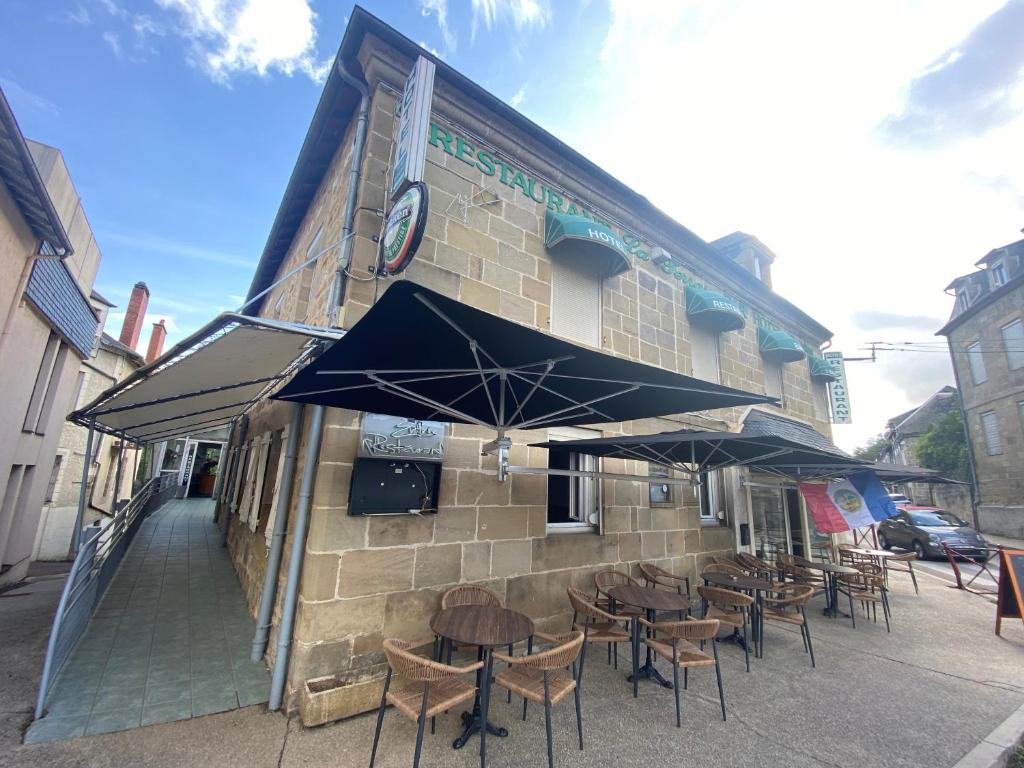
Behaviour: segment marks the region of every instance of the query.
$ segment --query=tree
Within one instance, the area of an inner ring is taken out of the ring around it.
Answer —
[[[916,443],[913,448],[914,459],[922,466],[934,470],[947,477],[968,482],[970,481],[970,462],[964,427],[960,411],[955,410],[946,414],[932,424]]]
[[[853,454],[855,458],[871,461],[877,461],[883,449],[887,443],[883,436],[879,435],[869,440],[865,445],[854,450]]]

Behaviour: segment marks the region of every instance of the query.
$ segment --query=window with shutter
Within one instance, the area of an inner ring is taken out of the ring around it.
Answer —
[[[548,527],[554,530],[566,528],[595,528],[600,532],[602,525],[601,487],[598,480],[588,477],[571,477],[552,475],[548,477]],[[589,455],[550,450],[549,455],[549,468],[556,469],[599,472],[598,458]],[[569,427],[559,427],[548,432],[549,440],[570,440],[600,437],[601,432]]]
[[[980,341],[969,345],[966,349],[973,382],[977,385],[984,383],[987,379],[987,372],[980,342]]]
[[[290,427],[286,424],[278,439],[279,443],[278,462],[272,493],[272,498],[265,529],[265,537],[268,553],[271,544],[276,518],[278,505],[286,458],[286,449]]]
[[[600,348],[602,343],[601,324],[601,280],[593,266],[582,259],[567,255],[552,261],[552,292],[551,329],[552,333],[578,343]]]
[[[1002,454],[1001,433],[1000,435],[998,417],[994,410],[981,414],[981,421],[988,455],[997,455]]]
[[[1002,327],[1001,332],[1009,368],[1015,370],[1024,367],[1024,322],[1018,319]]]
[[[781,400],[783,397],[783,365],[780,363],[774,363],[764,360],[765,376],[765,387],[767,395]]]
[[[714,332],[700,328],[691,324],[690,329],[690,335],[693,377],[715,383],[720,383],[719,346],[719,335]]]

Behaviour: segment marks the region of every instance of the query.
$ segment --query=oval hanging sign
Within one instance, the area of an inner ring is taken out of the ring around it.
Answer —
[[[388,216],[381,245],[381,256],[385,273],[393,275],[404,270],[411,261],[421,241],[426,223],[428,204],[428,193],[426,185],[422,182],[415,182],[405,191],[392,208]]]

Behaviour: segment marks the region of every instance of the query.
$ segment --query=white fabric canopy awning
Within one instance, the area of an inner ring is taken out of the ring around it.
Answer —
[[[317,350],[319,342],[338,340],[342,331],[228,313],[224,313],[150,364],[103,393],[96,400],[68,417],[75,423],[139,443],[155,442],[225,425],[272,392]]]

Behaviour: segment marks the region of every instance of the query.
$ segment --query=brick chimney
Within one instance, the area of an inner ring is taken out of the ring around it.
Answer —
[[[145,358],[147,364],[152,362],[162,354],[167,332],[165,322],[162,318],[159,322],[154,323],[149,341],[148,348]]]
[[[119,337],[119,341],[134,350],[139,342],[141,328],[148,304],[149,292],[147,285],[141,281],[136,283],[133,289]]]

